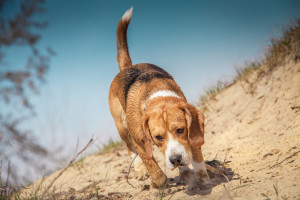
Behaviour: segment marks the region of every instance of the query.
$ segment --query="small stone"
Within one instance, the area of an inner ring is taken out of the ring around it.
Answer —
[[[147,190],[147,191],[150,190],[150,185],[143,185],[142,191]]]

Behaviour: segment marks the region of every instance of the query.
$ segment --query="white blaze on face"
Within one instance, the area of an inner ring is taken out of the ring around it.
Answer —
[[[182,165],[188,165],[190,162],[187,151],[186,150],[183,145],[182,145],[175,139],[173,137],[170,133],[168,133],[169,141],[168,139],[167,147],[165,153],[166,164],[169,169],[173,169],[175,167],[170,161],[170,157],[177,155],[181,155],[182,157],[182,162],[181,160]]]

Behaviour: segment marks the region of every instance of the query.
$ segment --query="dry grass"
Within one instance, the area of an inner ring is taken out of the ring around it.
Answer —
[[[253,72],[259,70],[262,65],[260,61],[253,61],[249,62],[245,62],[244,66],[239,68],[237,67],[235,68],[236,72],[236,77],[235,75],[234,81],[243,80],[244,80]]]
[[[279,38],[272,38],[265,54],[263,59],[259,61],[258,60],[249,62],[245,62],[244,66],[236,68],[236,75],[231,82],[224,82],[218,81],[216,85],[210,87],[205,89],[205,93],[201,96],[199,101],[198,106],[202,112],[207,112],[209,110],[206,104],[210,100],[214,99],[216,95],[225,89],[233,84],[238,81],[243,81],[252,86],[253,83],[249,82],[248,78],[253,72],[257,73],[256,79],[259,79],[266,75],[266,73],[271,73],[275,68],[283,65],[291,61],[294,62],[298,62],[300,59],[300,18],[293,20],[290,24],[282,28],[282,36]],[[252,95],[253,90],[249,91]],[[264,69],[261,67],[264,66]]]
[[[9,184],[9,174],[10,172],[8,171],[7,176],[6,183],[4,184],[3,185],[1,177],[2,167],[2,163],[1,161],[0,170],[0,200],[4,200],[13,199],[17,200],[22,199],[39,199],[41,200],[46,198],[47,199],[55,199],[55,196],[54,191],[50,191],[50,189],[56,180],[63,174],[65,170],[74,165],[74,163],[78,156],[83,152],[93,143],[93,139],[91,138],[90,140],[84,148],[79,152],[75,155],[65,168],[61,170],[59,174],[48,184],[46,188],[42,188],[43,180],[45,179],[43,179],[36,189],[25,197],[20,197],[18,190],[26,187],[22,186],[14,186]],[[9,170],[10,169],[8,166],[8,170]]]
[[[212,86],[205,89],[204,90],[204,95],[200,96],[200,100],[197,104],[201,111],[202,112],[204,113],[210,110],[209,109],[207,106],[207,102],[214,99],[217,94],[218,94],[230,85],[230,83],[222,82],[223,81],[218,81],[217,84]]]
[[[4,200],[13,199],[17,200],[22,199],[33,199],[31,200],[38,199],[60,199],[54,191],[50,190],[50,188],[57,178],[60,177],[63,172],[69,167],[73,167],[80,168],[83,166],[83,162],[85,158],[86,157],[81,157],[76,163],[75,161],[79,154],[80,154],[90,145],[92,141],[90,141],[87,146],[76,155],[70,162],[53,181],[49,184],[47,188],[43,187],[42,188],[43,180],[39,185],[39,186],[30,193],[25,196],[27,197],[21,197],[18,193],[19,190],[25,188],[25,186],[21,185],[22,186],[16,185],[10,185],[9,182],[9,176],[5,179],[1,179],[2,171],[2,161],[0,164],[0,200]],[[124,142],[120,141],[115,141],[111,139],[110,139],[107,144],[104,144],[100,150],[99,154],[103,154],[113,152],[124,148],[125,146]],[[99,194],[96,188],[95,189],[95,195],[94,195],[97,199],[99,198]]]
[[[297,62],[300,58],[300,18],[296,19],[294,19],[291,24],[286,26],[282,28],[282,32],[283,34],[281,38],[273,38],[271,39],[271,43],[268,48],[267,52],[265,53],[265,57],[264,64],[268,65],[270,70],[278,66],[286,64],[289,60],[294,60],[292,61]]]
[[[125,143],[124,142],[119,140],[115,140],[115,141],[111,139],[110,138],[107,144],[103,144],[102,148],[100,148],[99,153],[99,154],[103,154],[113,152],[124,148],[125,147]]]

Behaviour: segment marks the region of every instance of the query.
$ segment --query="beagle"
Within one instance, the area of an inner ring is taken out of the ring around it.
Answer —
[[[117,60],[120,71],[113,80],[110,87],[109,96],[109,104],[110,110],[121,138],[127,144],[129,155],[133,157],[137,154],[134,164],[135,170],[139,171],[145,166],[152,179],[152,186],[157,188],[163,186],[167,183],[167,178],[165,174],[158,165],[152,154],[154,145],[158,146],[164,155],[167,167],[171,169],[178,167],[181,176],[185,173],[190,163],[193,165],[197,181],[202,182],[208,179],[208,176],[202,154],[201,147],[204,143],[204,117],[202,113],[193,106],[188,103],[183,93],[170,74],[163,69],[155,65],[147,63],[143,63],[132,65],[127,43],[127,29],[132,16],[133,7],[125,12],[117,27],[116,40],[117,38]]]

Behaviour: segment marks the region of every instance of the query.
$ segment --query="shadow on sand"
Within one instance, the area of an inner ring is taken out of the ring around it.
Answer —
[[[185,193],[191,196],[198,195],[207,195],[211,193],[213,188],[218,185],[222,183],[231,181],[234,174],[234,172],[229,168],[224,167],[223,163],[217,160],[214,160],[210,161],[205,161],[205,163],[217,169],[223,173],[217,174],[215,174],[209,171],[208,172],[210,179],[209,183],[204,183],[200,184],[196,182],[195,175],[193,170],[189,170],[188,174],[188,179],[185,179],[182,183],[182,181],[178,175],[174,178],[169,179],[169,181],[168,185],[166,188],[167,192],[169,190],[168,189],[176,187],[177,189],[177,190],[171,193],[175,193],[182,190],[185,190]],[[180,185],[184,187],[178,189],[178,186],[181,186]],[[169,194],[164,194],[167,195],[171,195]]]

